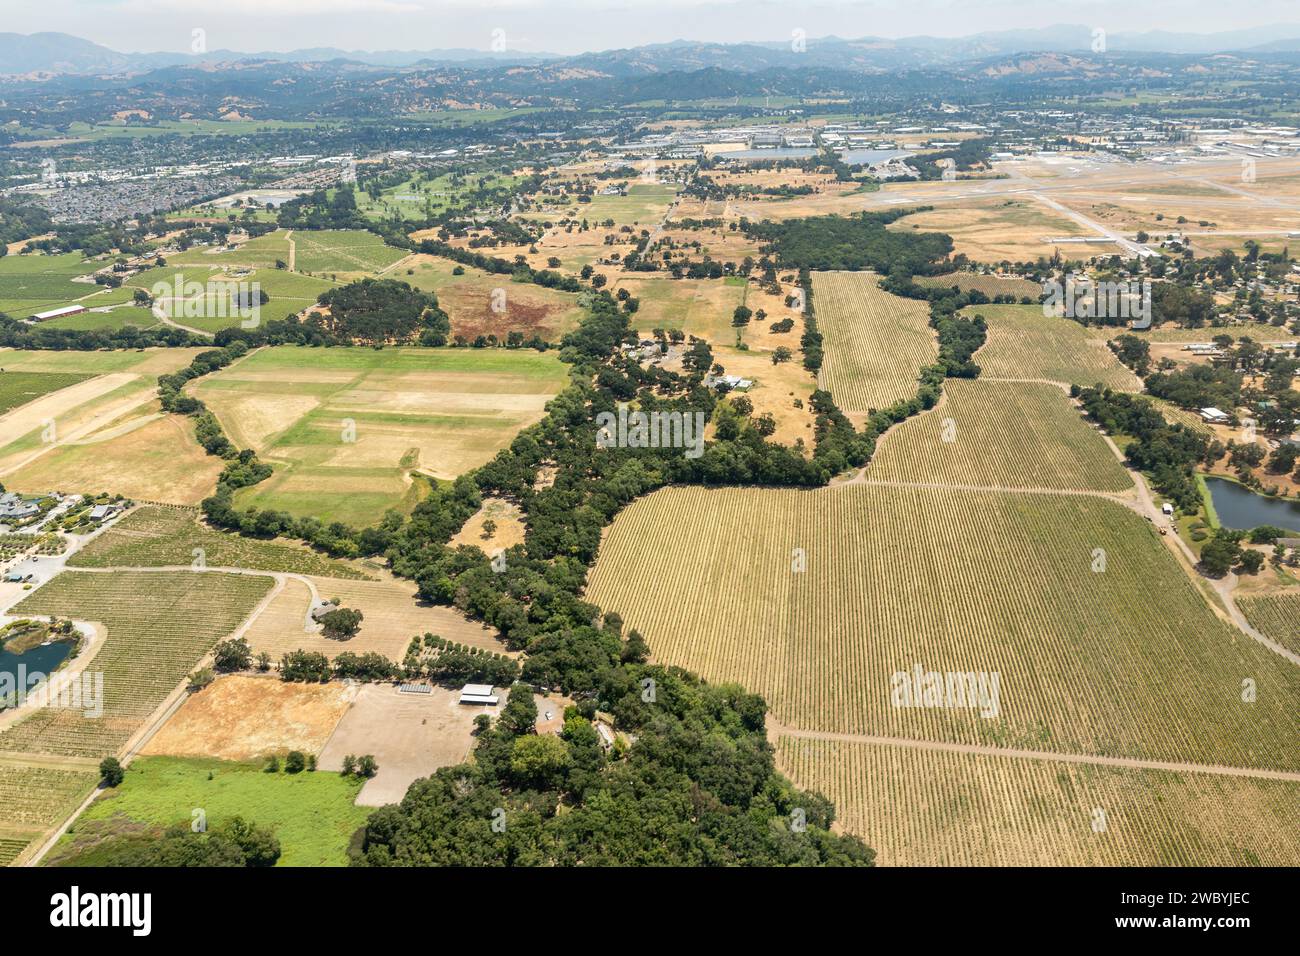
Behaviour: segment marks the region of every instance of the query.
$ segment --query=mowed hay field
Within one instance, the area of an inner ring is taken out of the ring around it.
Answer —
[[[541,419],[546,403],[566,384],[567,369],[553,354],[522,350],[388,348],[381,350],[345,347],[325,349],[285,346],[262,349],[197,383],[193,393],[210,406],[236,445],[253,448],[276,469],[271,478],[238,494],[237,504],[271,508],[357,525],[373,524],[388,508],[410,509],[418,499],[422,483],[411,471],[449,480],[489,460],[525,427]]]
[[[915,396],[920,369],[937,359],[938,350],[935,332],[930,327],[927,303],[894,296],[880,289],[877,275],[865,272],[815,272],[812,277],[813,305],[819,332],[824,336],[825,355],[819,378],[820,387],[830,392],[843,412],[859,426],[872,411]]]
[[[80,710],[48,708],[34,712],[0,734],[0,752],[46,753],[97,758],[118,752],[212,647],[247,618],[273,585],[269,578],[215,573],[122,571],[111,573],[64,571],[13,608],[16,615],[53,615],[100,622],[108,631],[87,669],[103,674],[103,716],[85,717]]]
[[[1053,255],[1059,246],[1048,239],[1093,235],[1089,231],[1065,215],[1045,205],[1029,200],[994,199],[946,203],[930,210],[909,214],[889,225],[892,231],[944,232],[952,236],[955,252],[978,262],[1029,261]],[[905,190],[911,193],[907,198],[915,201],[946,200],[942,195],[920,197],[914,194],[925,184],[900,184],[886,189],[886,193]],[[1087,255],[1116,253],[1119,249],[1110,243],[1084,246]],[[961,184],[941,183],[935,186],[939,190]]]
[[[933,409],[904,421],[884,436],[866,472],[867,480],[1028,489],[1081,490],[1120,493],[1133,488],[1130,476],[1096,429],[1085,422],[1063,391],[1054,385],[954,379],[945,382],[943,400]]]
[[[92,352],[0,351],[0,378],[19,372],[29,376],[52,375],[65,382],[75,376],[81,380],[41,395],[0,415],[0,478],[8,488],[25,491],[112,491],[136,497],[193,504],[210,492],[222,463],[206,455],[193,436],[193,423],[182,416],[163,415],[156,399],[157,376],[182,368],[196,354],[196,349],[152,349],[140,351]]]
[[[778,766],[801,787],[818,790],[836,803],[838,826],[863,838],[876,851],[881,865],[1295,866],[1300,863],[1300,782],[1085,764],[917,749],[875,743],[779,738],[777,745]]]
[[[980,305],[963,310],[965,317],[984,316],[988,327],[987,341],[974,356],[984,378],[1016,380],[1042,380],[1089,386],[1099,383],[1117,390],[1141,391],[1142,382],[1114,356],[1106,344],[1108,330],[1087,328],[1071,319],[1044,316],[1041,305]]]
[[[1292,590],[1287,592],[1266,593],[1237,597],[1237,605],[1253,627],[1293,652],[1300,653],[1300,592]]]
[[[775,721],[792,728],[1091,754],[1286,769],[1300,769],[1300,670],[1218,619],[1149,524],[1125,506],[1097,497],[857,485],[815,491],[666,489],[632,503],[609,527],[586,596],[644,634],[658,660],[696,671],[710,680],[735,680],[768,698]],[[899,708],[891,704],[891,677],[921,664],[926,670],[1000,673],[998,715],[984,718],[972,709]],[[1241,680],[1247,675],[1257,682],[1258,701],[1242,703]],[[800,548],[807,570],[794,571]]]
[[[503,649],[495,631],[469,619],[453,608],[418,603],[415,584],[393,577],[378,581],[356,581],[313,577],[309,579],[321,600],[339,599],[342,606],[360,610],[365,617],[356,636],[346,640],[333,640],[318,632],[306,631],[306,619],[313,602],[311,591],[306,582],[289,578],[245,635],[254,653],[267,652],[276,662],[289,651],[304,650],[321,653],[332,659],[342,652],[363,653],[376,652],[400,664],[413,637],[429,632],[461,644],[499,651]]]

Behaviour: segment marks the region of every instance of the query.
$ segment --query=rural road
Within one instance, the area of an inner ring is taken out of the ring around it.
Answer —
[[[910,738],[813,731],[785,727],[768,716],[768,738],[773,743],[781,737],[902,747],[923,750],[1077,764],[1214,775],[1300,782],[1300,772],[1152,760],[1042,751],[981,745],[937,742]]]

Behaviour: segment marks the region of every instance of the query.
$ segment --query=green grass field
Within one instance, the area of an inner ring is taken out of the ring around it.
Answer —
[[[190,828],[193,810],[203,810],[209,830],[237,816],[273,830],[281,843],[280,866],[341,866],[347,863],[346,849],[353,833],[364,823],[371,810],[353,805],[363,781],[327,771],[306,771],[296,774],[264,772],[263,765],[217,760],[163,757],[141,757],[132,762],[120,787],[105,791],[76,821],[48,858],[47,865],[96,865],[96,843],[108,835],[148,832],[156,833],[177,824]]]
[[[107,311],[93,311],[51,320],[42,324],[46,327],[78,331],[110,331],[132,326],[142,329],[152,328],[160,323],[149,308],[122,304]]]
[[[636,181],[637,173],[630,171],[626,195],[593,195],[590,203],[568,202],[556,205],[546,205],[536,211],[531,211],[520,217],[537,221],[554,219],[562,211],[580,219],[585,219],[594,225],[611,220],[615,226],[632,225],[651,228],[663,219],[677,192],[677,186]]]
[[[357,208],[370,219],[390,221],[395,215],[407,221],[423,221],[436,215],[453,205],[463,205],[471,192],[480,188],[492,189],[513,187],[519,181],[517,177],[488,172],[484,173],[446,173],[441,175],[419,174],[397,185],[384,189],[376,200],[365,190],[357,190]]]
[[[193,392],[210,406],[238,446],[255,448],[276,470],[270,479],[238,493],[236,502],[366,526],[390,508],[410,510],[428,484],[412,478],[412,471],[434,478],[452,478],[487,461],[522,428],[541,418],[545,404],[567,381],[566,367],[552,354],[523,350],[389,348],[385,349],[276,347],[263,350],[195,384]]]

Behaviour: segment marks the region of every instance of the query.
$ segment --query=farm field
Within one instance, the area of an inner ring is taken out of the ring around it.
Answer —
[[[13,608],[17,615],[53,615],[100,622],[108,632],[92,661],[94,670],[103,674],[103,715],[95,719],[75,710],[46,708],[22,718],[0,733],[0,752],[43,753],[96,758],[117,753],[214,645],[242,622],[272,587],[269,578],[214,573],[121,571],[109,574],[65,570]]]
[[[202,523],[200,511],[192,508],[143,505],[117,520],[111,527],[86,545],[69,560],[69,566],[87,568],[190,566],[195,559],[194,550],[199,548],[208,567],[237,567],[255,570],[319,575],[336,578],[366,579],[369,575],[358,566],[333,559],[290,541],[267,541],[215,530]]]
[[[878,277],[871,273],[819,272],[813,274],[813,305],[818,328],[824,338],[825,354],[818,385],[830,392],[844,412],[859,428],[872,411],[916,395],[920,370],[938,357],[937,338],[930,327],[927,303],[896,297],[878,288]]]
[[[311,274],[321,278],[342,281],[373,274],[394,264],[406,255],[406,251],[386,245],[379,236],[364,230],[280,230],[240,243],[236,248],[194,248],[169,258],[169,266],[212,267],[275,271],[278,262],[292,267],[292,272]]]
[[[411,473],[450,479],[487,461],[523,428],[541,419],[546,402],[561,390],[567,378],[566,368],[553,354],[501,349],[340,348],[322,349],[285,346],[262,349],[197,383],[192,391],[215,412],[235,445],[254,448],[276,471],[271,478],[236,495],[237,504],[271,508],[357,525],[373,524],[389,508],[411,509],[419,498],[423,480]]]
[[[780,737],[776,744],[778,766],[801,787],[816,789],[835,802],[838,826],[861,837],[878,852],[877,864],[888,866],[990,866],[1297,866],[1300,862],[1300,782],[1104,766],[927,750],[879,744]],[[1105,821],[1102,833],[1092,830],[1096,821]]]
[[[180,708],[147,743],[140,753],[147,755],[212,758],[227,760],[253,760],[274,754],[282,756],[291,750],[318,755],[356,695],[356,687],[341,683],[313,684],[284,682],[272,674],[257,676],[223,674],[204,690],[189,695]]]
[[[670,278],[621,276],[613,281],[613,291],[625,289],[641,302],[633,321],[645,333],[655,328],[678,329],[706,340],[715,345],[726,346],[735,343],[737,331],[731,324],[735,308],[746,302],[746,283],[740,279],[686,279],[676,280]],[[768,322],[776,321],[779,316],[773,314]]]
[[[1143,332],[1135,333],[1153,343],[1208,343],[1218,336],[1227,335],[1233,338],[1234,342],[1246,336],[1258,342],[1294,341],[1297,337],[1285,328],[1258,323],[1216,327],[1210,326],[1194,329],[1174,327],[1156,328]]]
[[[1300,654],[1300,592],[1292,591],[1286,592],[1264,593],[1237,597],[1237,604],[1252,626],[1290,650]]]
[[[195,438],[193,420],[181,415],[164,414],[156,401],[137,407],[91,432],[65,440],[4,477],[9,486],[33,492],[51,488],[87,492],[107,491],[133,498],[180,504],[196,504],[212,493],[224,464],[220,458],[207,455]]]
[[[130,326],[142,329],[148,329],[158,325],[159,321],[149,308],[125,304],[111,307],[102,307],[89,302],[94,311],[48,320],[41,327],[80,331],[114,331]]]
[[[192,425],[183,419],[161,416],[156,400],[157,376],[180,369],[190,361],[197,349],[153,349],[88,352],[60,351],[0,351],[0,365],[5,375],[18,372],[80,376],[84,380],[40,397],[0,415],[0,479],[15,490],[102,490],[101,481],[113,480],[124,485],[117,491],[149,497],[210,493],[210,486],[196,487],[201,475],[213,466],[192,437]],[[157,446],[154,441],[171,443],[170,449]]]
[[[463,265],[463,275],[452,275],[457,263],[434,256],[418,255],[409,260],[395,277],[415,287],[435,294],[441,307],[451,319],[453,341],[460,340],[471,343],[480,335],[495,335],[499,341],[505,341],[510,332],[518,331],[527,339],[539,334],[545,341],[557,342],[579,322],[584,314],[577,294],[545,288],[532,283],[514,283],[509,276],[491,274]],[[501,299],[501,313],[494,310],[494,293]]]
[[[498,651],[503,650],[495,631],[465,617],[453,607],[419,604],[412,581],[388,577],[373,582],[312,577],[310,581],[321,601],[338,598],[343,606],[360,610],[365,617],[356,636],[346,640],[331,639],[318,632],[305,631],[305,622],[314,599],[306,582],[290,578],[249,629],[246,636],[254,653],[267,652],[277,664],[283,655],[298,649],[321,653],[331,659],[344,652],[362,654],[375,651],[400,664],[413,637],[429,632],[461,644]]]
[[[209,829],[220,826],[234,816],[273,830],[281,843],[280,866],[346,866],[346,848],[353,833],[363,824],[369,811],[353,804],[362,781],[323,770],[293,774],[264,772],[263,764],[153,756],[137,758],[127,769],[123,785],[104,793],[86,809],[47,858],[45,865],[96,865],[96,844],[105,837],[139,832],[158,833],[175,824],[190,826],[192,808],[203,808]]]
[[[923,482],[953,485],[1123,493],[1132,489],[1133,483],[1098,431],[1083,420],[1066,395],[1055,385],[952,379],[945,383],[943,401],[935,408],[902,422],[883,437],[865,473],[869,481]]]
[[[1148,523],[1123,505],[1097,497],[854,485],[816,491],[665,489],[632,503],[609,527],[586,596],[644,634],[658,660],[693,670],[710,680],[736,680],[768,699],[775,720],[790,728],[1081,753],[1295,770],[1300,762],[1293,740],[1300,727],[1300,675],[1291,664],[1219,620]],[[891,677],[919,665],[931,670],[1000,673],[1001,703],[994,717],[963,708],[904,708],[890,705]],[[1257,677],[1258,701],[1246,707],[1239,698],[1241,674]],[[806,571],[791,571],[800,548]],[[647,587],[646,582],[674,582],[673,587]]]
[[[987,341],[974,356],[981,369],[981,379],[1042,380],[1089,386],[1099,383],[1115,389],[1138,391],[1142,389],[1141,381],[1115,357],[1106,344],[1108,330],[1087,328],[1070,319],[1046,317],[1038,305],[992,305],[970,306],[961,313],[967,317],[983,314],[988,326]]]
[[[98,783],[98,773],[93,765],[46,763],[38,765],[5,762],[0,764],[0,866],[9,865],[47,831],[59,825],[73,812]]]

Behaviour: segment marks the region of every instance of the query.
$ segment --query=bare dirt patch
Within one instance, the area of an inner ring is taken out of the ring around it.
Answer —
[[[363,685],[319,756],[319,769],[341,771],[345,755],[374,755],[379,768],[377,775],[366,783],[356,799],[359,806],[379,806],[400,801],[413,781],[428,776],[439,768],[464,763],[473,743],[472,731],[474,717],[483,712],[495,716],[502,707],[460,705],[458,691],[435,687],[427,694],[403,693],[392,684]],[[504,691],[499,695],[504,704]]]
[[[192,694],[142,750],[143,754],[245,760],[296,750],[311,754],[319,754],[357,693],[357,687],[341,683],[317,684],[286,683],[273,676],[228,675],[219,678],[205,690]]]

